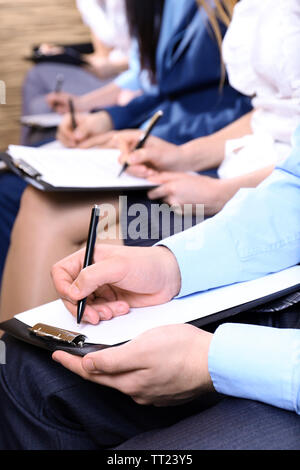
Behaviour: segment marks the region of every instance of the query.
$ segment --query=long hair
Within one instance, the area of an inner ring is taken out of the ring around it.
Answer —
[[[239,0],[213,0],[215,6],[213,6],[206,0],[197,0],[198,4],[204,8],[207,14],[212,28],[215,34],[220,50],[222,45],[222,35],[220,30],[219,21],[221,21],[224,25],[228,27],[231,21],[235,5],[237,4]]]
[[[130,35],[138,40],[140,55],[141,68],[149,71],[152,82],[155,82],[156,78],[156,51],[158,43],[162,19],[165,0],[126,0],[126,11]]]

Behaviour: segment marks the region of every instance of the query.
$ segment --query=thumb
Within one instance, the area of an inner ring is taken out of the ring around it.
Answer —
[[[84,369],[90,372],[98,372],[113,375],[124,373],[136,370],[141,368],[141,356],[138,354],[139,348],[136,342],[129,342],[120,346],[106,349],[95,353],[91,353],[85,356],[82,363]]]
[[[110,258],[96,263],[82,270],[71,286],[70,285],[68,294],[71,300],[77,301],[87,297],[96,291],[100,287],[106,284],[115,284],[122,280],[126,273],[126,262],[125,264],[119,256],[114,258]]]

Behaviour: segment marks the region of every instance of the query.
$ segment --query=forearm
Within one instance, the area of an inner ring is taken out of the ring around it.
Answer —
[[[93,32],[92,35],[92,42],[94,50],[94,54],[104,57],[108,57],[111,50],[111,47],[110,47],[102,42]]]
[[[190,162],[191,170],[194,171],[201,171],[213,168],[217,168],[223,160],[225,155],[225,147],[226,141],[244,136],[252,133],[251,122],[252,112],[248,113],[224,128],[217,132],[210,135],[193,140],[181,146],[182,156]]]
[[[220,198],[224,200],[224,204],[230,200],[241,188],[254,188],[256,187],[269,176],[270,176],[274,169],[273,165],[266,167],[247,174],[243,175],[233,178],[220,180]]]

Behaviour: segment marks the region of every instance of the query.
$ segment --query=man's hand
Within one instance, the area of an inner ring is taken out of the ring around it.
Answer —
[[[145,405],[168,406],[183,404],[205,393],[215,391],[208,370],[208,352],[213,335],[190,325],[170,325],[149,330],[126,344],[87,355],[83,358],[76,357],[60,351],[53,353],[53,359],[59,362],[65,367],[87,380],[116,389],[132,397],[135,402]]]
[[[60,114],[64,114],[69,112],[69,100],[72,99],[76,112],[86,112],[90,110],[83,104],[80,96],[76,96],[65,92],[53,92],[46,95],[46,100],[49,106],[56,112]]]
[[[179,293],[181,285],[181,276],[177,261],[171,251],[164,247],[135,248],[105,245],[98,244],[95,249],[94,258],[94,264],[82,270],[85,253],[84,249],[66,258],[55,265],[52,270],[52,274],[55,286],[58,292],[71,314],[77,316],[77,302],[82,299],[88,297],[83,320],[96,325],[101,320],[108,320],[113,317],[128,313],[131,307],[142,307],[162,304],[168,302]]]
[[[75,116],[77,127],[74,131],[72,127],[72,119],[69,113],[65,115],[57,133],[57,139],[61,141],[66,147],[74,148],[84,144],[84,142],[95,136],[112,130],[112,122],[109,114],[103,111],[98,113],[89,114],[81,113],[76,113]]]

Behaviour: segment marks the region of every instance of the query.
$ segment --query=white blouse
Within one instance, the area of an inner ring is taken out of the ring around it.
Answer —
[[[128,55],[131,43],[129,34],[124,0],[76,0],[78,8],[81,14],[83,20],[96,36],[105,44],[114,49],[114,55],[117,50],[119,54]]]
[[[252,103],[255,110],[251,123],[253,134],[239,139],[227,141],[224,161],[219,169],[219,177],[224,178],[246,173],[281,161],[287,157],[290,151],[291,136],[300,121],[300,0],[241,0],[235,7],[233,18],[223,42],[223,55],[231,85],[243,94],[253,97]]]

